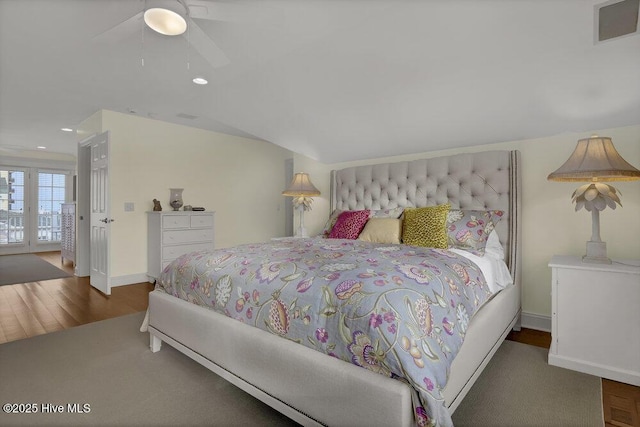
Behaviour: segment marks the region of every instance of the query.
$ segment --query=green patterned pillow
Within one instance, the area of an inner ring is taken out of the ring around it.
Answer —
[[[448,248],[448,243],[446,225],[447,215],[450,209],[450,204],[444,204],[435,206],[419,208],[408,208],[404,211],[403,234],[403,243],[408,245],[430,247],[444,249]]]

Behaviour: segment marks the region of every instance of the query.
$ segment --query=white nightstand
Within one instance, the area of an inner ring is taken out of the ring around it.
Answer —
[[[549,364],[566,368],[634,385],[640,386],[640,260],[614,260],[612,265],[583,263],[580,257],[555,255],[549,264],[552,269],[552,341],[549,353]]]

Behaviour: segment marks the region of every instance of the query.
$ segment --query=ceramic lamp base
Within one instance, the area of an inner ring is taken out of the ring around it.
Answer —
[[[587,241],[586,246],[586,255],[582,259],[582,263],[605,264],[610,264],[613,262],[607,257],[606,250],[606,242]]]
[[[300,221],[299,226],[296,230],[295,237],[297,238],[301,238],[308,237],[308,236],[304,223],[304,204],[299,204],[296,208],[299,212],[299,217]]]

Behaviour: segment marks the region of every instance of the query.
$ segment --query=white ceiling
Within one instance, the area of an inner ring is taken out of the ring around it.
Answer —
[[[138,21],[140,30],[108,42],[95,37],[145,9],[145,0],[0,0],[0,149],[46,145],[49,151],[74,154],[76,136],[59,130],[63,127],[73,127],[101,108],[232,134],[262,139],[327,163],[579,132],[640,123],[640,38],[637,34],[594,45],[594,0],[276,0],[200,1],[222,20],[195,20],[231,61],[227,66],[212,68],[183,38],[158,35]],[[208,78],[209,86],[196,86],[190,80],[197,75]],[[179,118],[178,114],[198,116],[194,119]]]

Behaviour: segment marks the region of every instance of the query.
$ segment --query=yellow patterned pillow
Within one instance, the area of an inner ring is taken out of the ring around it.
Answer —
[[[450,208],[450,204],[444,204],[435,206],[419,208],[409,208],[404,210],[403,233],[403,242],[408,245],[430,247],[444,249],[448,248],[446,225],[447,215]]]

